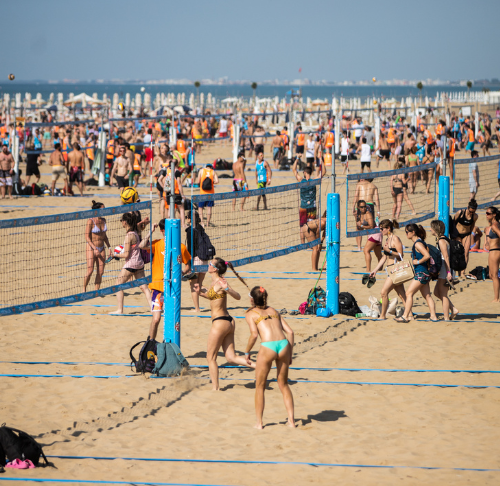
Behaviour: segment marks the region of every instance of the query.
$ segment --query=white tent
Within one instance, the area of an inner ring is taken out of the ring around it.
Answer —
[[[86,104],[91,104],[98,105],[105,104],[105,102],[101,100],[96,99],[84,93],[81,93],[81,94],[71,97],[63,103],[68,106],[74,105],[79,103]]]
[[[235,97],[230,97],[222,100],[222,103],[235,103],[239,101],[239,99]]]

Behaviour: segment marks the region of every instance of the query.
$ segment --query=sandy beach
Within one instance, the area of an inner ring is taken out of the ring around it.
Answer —
[[[193,368],[188,375],[169,379],[157,379],[133,373],[128,366],[130,346],[146,338],[151,316],[140,289],[125,291],[126,316],[107,316],[116,305],[115,296],[0,319],[0,374],[61,376],[5,377],[0,380],[0,421],[33,434],[57,469],[6,470],[3,477],[225,485],[356,484],[495,485],[500,482],[500,460],[497,453],[500,442],[500,357],[498,351],[499,304],[492,304],[492,282],[462,280],[449,295],[461,312],[457,321],[432,323],[422,297],[416,298],[414,312],[420,316],[408,324],[338,316],[326,319],[313,316],[285,316],[297,340],[290,377],[298,429],[291,430],[285,426],[286,413],[276,381],[268,383],[263,431],[254,430],[254,373],[248,368],[221,368],[221,392],[211,392],[205,356],[211,313],[206,301],[201,315],[189,314],[192,304],[188,282],[182,285],[181,349]],[[297,310],[319,275],[311,272],[311,251],[305,251],[237,268],[250,287],[261,284],[269,291],[269,303],[277,309]],[[1,218],[8,219],[89,209],[91,200],[108,193],[106,207],[119,204],[117,188],[89,188],[96,197],[24,198],[0,202]],[[368,305],[369,295],[379,297],[385,275],[381,272],[375,286],[368,290],[360,281],[366,265],[362,254],[355,251],[355,240],[343,238],[341,246],[341,290],[353,293],[360,305]],[[230,283],[242,296],[241,301],[229,300],[227,307],[236,320],[236,351],[242,354],[250,332],[243,316],[249,305],[246,287],[229,272]],[[213,161],[221,151],[230,160],[230,146],[220,149],[215,145],[207,148],[201,160]],[[274,172],[273,185],[295,182],[291,172]],[[468,269],[487,264],[487,253],[472,253]],[[230,190],[230,179],[221,179],[220,192]],[[478,224],[483,229],[487,222],[481,209]],[[323,194],[329,190],[331,179],[324,179]],[[406,245],[403,228],[396,232]],[[147,189],[140,188],[141,197],[147,199]],[[223,353],[219,354],[219,365],[225,365]],[[442,305],[437,303],[437,314],[442,317]],[[324,273],[318,285],[327,286]],[[152,216],[158,220],[157,202]],[[493,371],[497,373],[472,373],[467,371]],[[24,360],[38,364],[13,364]],[[43,175],[42,182],[50,181],[50,175]],[[461,385],[455,387],[421,385]],[[253,183],[254,171],[247,176]],[[44,164],[41,173],[50,172]],[[352,166],[358,172],[359,161]]]

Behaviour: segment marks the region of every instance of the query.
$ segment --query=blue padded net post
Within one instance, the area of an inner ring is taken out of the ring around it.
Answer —
[[[165,219],[165,245],[164,268],[164,340],[167,342],[172,342],[176,344],[180,347],[180,321],[181,299],[181,263],[182,265],[181,255],[180,220],[174,219]]]
[[[327,257],[327,274],[326,297],[326,306],[335,314],[339,314],[339,290],[340,256],[340,198],[339,194],[328,194],[327,203],[327,218],[326,235]]]
[[[449,226],[450,204],[450,178],[447,176],[441,176],[439,179],[439,202],[438,206],[439,212],[439,220],[445,224],[445,236],[449,237]]]

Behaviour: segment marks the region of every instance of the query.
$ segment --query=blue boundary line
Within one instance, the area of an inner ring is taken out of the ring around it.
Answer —
[[[353,464],[331,463],[308,462],[294,461],[274,461],[230,460],[175,458],[141,458],[119,457],[87,456],[53,455],[48,455],[47,458],[70,459],[80,460],[84,459],[103,460],[145,461],[158,462],[177,462],[200,463],[231,464],[243,464],[282,465],[302,465],[320,467],[355,467],[387,469],[403,468],[408,469],[449,470],[472,471],[491,471],[500,472],[500,469],[478,468],[463,468],[451,467],[429,466],[404,466],[382,465],[367,465]]]
[[[270,259],[300,251],[311,248],[315,246],[320,244],[320,237],[314,241],[297,245],[284,249],[280,250],[276,250],[268,253],[256,256],[235,260],[230,260],[233,266],[241,266]],[[208,265],[194,265],[192,269],[196,272],[208,272]]]
[[[66,305],[103,296],[115,294],[118,291],[137,287],[151,282],[151,275],[147,277],[106,288],[95,291],[87,292],[59,298],[55,299],[50,299],[33,303],[0,308],[0,316],[7,316],[15,314],[19,314],[47,308]],[[79,314],[67,313],[73,315],[86,315],[84,314]]]
[[[382,171],[366,173],[362,173],[352,174],[347,175],[347,180],[354,180],[358,181],[362,179],[372,178],[387,177],[395,175],[424,171],[434,169],[439,165],[435,162],[431,163],[418,165],[417,166],[402,168],[402,169]]]
[[[117,481],[95,480],[65,479],[35,478],[29,478],[27,477],[23,478],[17,477],[13,478],[9,477],[0,477],[0,481],[10,481],[55,483],[66,483],[73,484],[77,483],[90,484],[105,484],[128,485],[132,486],[135,485],[166,486],[224,486],[226,485],[193,483],[169,483],[153,481],[147,482],[131,481]]]
[[[344,381],[312,380],[304,380],[298,379],[294,380],[289,378],[288,383],[293,384],[297,383],[332,384],[360,385],[391,386],[433,387],[444,388],[459,388],[482,389],[500,389],[500,386],[484,385],[438,384],[408,383],[378,382]],[[8,374],[0,374],[0,377],[29,378],[86,378],[107,379],[132,378],[140,376],[139,374],[129,375],[69,375],[47,374]],[[255,378],[226,377],[218,379],[228,381],[246,381],[254,382]],[[151,375],[150,379],[170,379],[178,377],[163,377]],[[266,383],[272,383],[277,382],[277,379],[269,379]],[[199,377],[196,379],[209,380],[209,377]]]
[[[117,214],[120,214],[132,211],[144,209],[151,209],[151,201],[147,201],[128,205],[125,205],[102,209],[59,214],[54,215],[25,218],[12,219],[0,221],[0,229],[7,228],[13,228],[38,225],[64,222]]]
[[[194,195],[192,198],[192,202],[196,202],[230,200],[255,196],[260,196],[270,194],[280,193],[307,187],[312,186],[321,185],[321,179],[311,179],[308,181],[303,181],[299,183],[295,183],[283,185],[274,186],[267,188],[244,191],[213,194]]]
[[[439,370],[417,369],[390,369],[368,368],[342,368],[320,367],[289,367],[289,369],[294,370],[323,371],[348,371],[352,372],[363,371],[392,372],[394,373],[399,372],[434,373],[468,373],[475,374],[500,373],[500,371],[494,370]],[[130,366],[130,363],[96,362],[78,362],[68,361],[64,362],[42,361],[0,361],[0,364],[6,364],[51,365],[91,365],[114,366]],[[245,367],[234,365],[219,366],[219,369],[245,369]],[[190,365],[190,368],[195,368],[208,369],[208,365]]]

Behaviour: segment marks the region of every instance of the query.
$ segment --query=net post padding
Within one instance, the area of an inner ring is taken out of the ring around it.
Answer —
[[[356,218],[357,214],[353,213],[352,208],[354,201],[354,195],[353,182],[357,182],[363,179],[374,179],[377,184],[380,202],[380,208],[376,208],[376,212],[380,212],[380,220],[387,219],[396,219],[401,226],[412,223],[416,224],[431,218],[435,217],[435,197],[436,189],[434,183],[434,190],[428,194],[422,191],[422,186],[417,182],[414,194],[408,195],[413,201],[415,214],[410,214],[408,210],[402,211],[397,218],[393,218],[392,212],[394,203],[390,189],[390,178],[395,175],[420,173],[428,178],[428,172],[431,171],[435,181],[435,171],[438,164],[435,162],[426,164],[394,170],[352,174],[347,175],[346,200],[346,236],[351,237],[368,236],[368,235],[381,232],[378,227],[364,230],[358,230],[356,223]],[[402,205],[406,210],[405,200],[403,197]]]
[[[299,223],[299,194],[301,189],[312,187],[317,187],[316,196],[316,217],[321,218],[321,206],[320,202],[321,188],[321,179],[311,179],[297,183],[244,191],[194,195],[192,199],[193,206],[202,202],[210,201],[222,203],[213,207],[212,220],[217,213],[220,219],[214,228],[209,227],[205,229],[216,250],[216,255],[224,258],[235,266],[240,266],[270,259],[311,248],[320,244],[320,236],[313,241],[301,242],[301,227]],[[267,196],[269,210],[253,211],[249,209],[253,200],[261,196]],[[193,270],[197,272],[205,272],[209,269],[206,265],[194,265]],[[246,198],[246,211],[240,211],[237,201]],[[272,198],[279,195],[283,196],[281,200]],[[264,218],[268,214],[272,217],[269,221]],[[236,210],[231,210],[234,201]],[[194,248],[189,248],[192,254]]]
[[[176,219],[165,219],[165,226],[164,273],[164,341],[176,343],[180,348],[181,280],[181,267],[182,263],[181,256],[180,220]]]
[[[335,315],[339,313],[339,290],[340,268],[340,198],[339,194],[328,194],[327,203],[326,248],[327,246],[327,272],[326,295],[326,306]]]
[[[5,244],[0,248],[0,258],[5,262],[0,279],[0,299],[4,305],[14,299],[14,304],[0,308],[0,317],[70,304],[113,294],[119,291],[137,287],[148,283],[152,280],[150,272],[143,278],[83,293],[74,292],[81,284],[82,274],[77,272],[78,268],[87,265],[85,249],[78,245],[87,245],[84,236],[85,227],[79,225],[92,218],[116,216],[128,212],[146,210],[151,220],[152,203],[148,201],[139,203],[102,209],[0,221],[0,235]],[[125,237],[118,223],[114,230],[117,234],[112,233],[111,225],[118,222],[110,219],[106,220],[111,248],[116,243],[115,236],[121,243]],[[116,268],[107,272],[105,266],[101,286],[105,285],[104,278],[116,278],[120,272]],[[56,228],[47,227],[46,235],[36,235],[33,229],[46,225],[58,225]],[[23,295],[29,296],[36,302],[22,302]],[[64,227],[59,225],[69,224],[68,234],[64,234]],[[38,248],[34,241],[43,241],[43,248]],[[12,269],[10,272],[8,262],[12,262]],[[25,228],[30,231],[13,231]],[[51,298],[41,298],[49,294]],[[145,270],[152,267],[144,265]],[[79,224],[71,227],[75,221]],[[110,277],[109,272],[114,272]],[[94,285],[90,280],[89,285]]]

